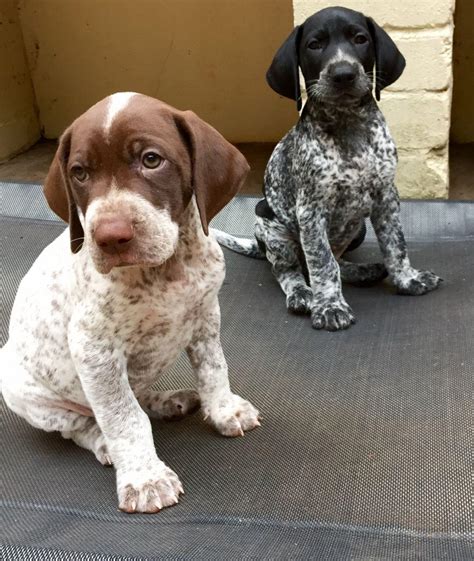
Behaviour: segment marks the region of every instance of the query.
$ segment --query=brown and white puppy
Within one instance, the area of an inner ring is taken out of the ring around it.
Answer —
[[[244,157],[211,127],[191,112],[182,112],[152,98],[132,93],[117,93],[96,104],[72,124],[63,135],[45,184],[45,195],[52,209],[71,226],[42,252],[20,284],[11,315],[9,340],[0,353],[3,395],[8,406],[34,426],[49,431],[57,431],[93,452],[102,464],[113,464],[116,470],[119,507],[128,512],[154,512],[176,503],[183,489],[177,475],[157,458],[148,415],[164,419],[179,418],[201,406],[205,416],[222,435],[237,436],[260,425],[256,408],[230,391],[226,363],[220,343],[220,313],[217,295],[224,278],[224,259],[217,242],[208,234],[208,222],[237,192],[249,169]],[[172,366],[185,349],[196,374],[197,390],[159,392],[150,389],[157,379]]]

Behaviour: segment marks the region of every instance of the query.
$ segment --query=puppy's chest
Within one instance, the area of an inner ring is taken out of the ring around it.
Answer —
[[[376,190],[381,188],[394,175],[396,164],[396,153],[392,141],[384,138],[377,131],[366,136],[361,135],[352,142],[341,144],[331,138],[321,138],[308,144],[308,151],[309,171],[306,181],[316,197],[325,200],[328,208],[343,210],[343,206],[349,210],[368,215],[372,206],[372,200]]]
[[[160,352],[162,356],[168,352],[173,355],[175,349],[180,349],[187,345],[197,322],[205,309],[213,303],[222,282],[224,271],[223,264],[214,263],[213,267],[198,266],[194,267],[179,267],[170,273],[169,278],[154,278],[152,272],[148,272],[134,285],[123,287],[104,303],[104,313],[110,317],[110,322],[113,327],[115,340],[124,350],[130,356],[153,349]]]

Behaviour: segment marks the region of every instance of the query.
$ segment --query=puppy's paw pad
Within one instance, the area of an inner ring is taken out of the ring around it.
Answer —
[[[210,422],[220,434],[230,437],[243,436],[245,432],[249,431],[259,426],[261,418],[257,409],[249,402],[236,395],[232,395],[229,400],[213,408],[209,411],[208,416]]]
[[[171,469],[165,467],[158,476],[152,477],[146,481],[141,483],[134,483],[132,476],[132,481],[126,482],[128,477],[121,477],[122,482],[118,489],[119,509],[129,513],[155,513],[163,508],[177,504],[179,495],[184,492],[178,477]]]
[[[287,296],[286,301],[287,309],[291,312],[295,314],[303,314],[310,313],[313,294],[310,288],[306,287],[298,287],[293,290],[293,292]]]
[[[323,329],[330,331],[334,331],[347,329],[357,321],[350,307],[343,302],[335,303],[324,306],[313,308],[311,315],[312,325],[313,328],[318,330]]]

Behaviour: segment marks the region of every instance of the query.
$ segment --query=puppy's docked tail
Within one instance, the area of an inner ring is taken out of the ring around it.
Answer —
[[[213,234],[220,245],[232,251],[250,257],[260,259],[265,259],[265,256],[255,239],[251,239],[236,237],[217,229],[210,228],[211,233]]]

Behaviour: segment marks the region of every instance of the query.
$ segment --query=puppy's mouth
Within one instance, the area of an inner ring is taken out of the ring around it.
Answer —
[[[334,97],[338,99],[349,100],[360,99],[360,98],[362,94],[359,92],[354,91],[350,90],[352,91],[335,91],[334,96]]]
[[[319,87],[312,87],[308,88],[308,97],[316,101],[335,105],[337,104],[350,105],[359,103],[362,98],[370,92],[370,89],[366,87],[355,87],[347,89],[336,88],[330,85],[323,84]]]
[[[334,101],[341,102],[341,103],[349,105],[357,103],[369,92],[367,89],[361,89],[356,91],[350,90],[352,91],[345,91],[335,92],[333,97]]]
[[[141,254],[134,251],[130,251],[114,254],[107,254],[99,250],[94,253],[93,259],[94,264],[98,272],[102,274],[108,274],[114,269],[137,268],[149,268],[161,266],[169,257],[169,255],[151,255]]]
[[[348,86],[344,87],[334,85],[326,76],[321,76],[319,79],[311,81],[308,85],[307,90],[308,98],[313,100],[331,105],[340,105],[347,106],[356,104],[371,91],[371,84],[368,75],[360,75],[354,83]]]

